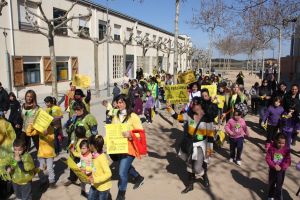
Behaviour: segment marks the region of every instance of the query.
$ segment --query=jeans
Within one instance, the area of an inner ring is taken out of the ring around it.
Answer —
[[[259,118],[260,122],[260,124],[265,114],[265,112],[266,112],[268,107],[267,106],[263,106],[259,105],[258,110],[259,114]]]
[[[46,169],[48,172],[48,177],[49,183],[54,183],[55,181],[55,175],[53,165],[54,158],[39,158],[39,163],[41,171],[39,174],[39,177],[41,181],[44,177],[45,176],[43,172]]]
[[[268,125],[267,128],[267,141],[265,142],[270,143],[271,143],[272,140],[273,142],[276,135],[278,130],[278,126],[276,126]]]
[[[102,191],[98,191],[95,187],[91,187],[88,195],[88,200],[108,200],[110,195],[108,194],[110,194],[110,190]]]
[[[274,169],[270,169],[269,172],[269,190],[268,197],[270,198],[274,198],[274,200],[282,200],[282,186],[284,181],[285,175],[285,171],[281,170],[282,171],[277,171]]]
[[[31,200],[32,198],[32,189],[31,182],[28,183],[24,185],[20,185],[15,183],[11,184],[13,185],[14,192],[16,196],[17,199],[24,200]]]
[[[231,138],[229,139],[230,143],[230,158],[235,159],[237,160],[235,161],[240,161],[241,159],[241,155],[243,150],[243,146],[244,138],[242,137],[238,138]]]
[[[129,174],[135,178],[136,178],[140,175],[139,174],[132,165],[133,161],[134,161],[135,157],[129,155],[125,155],[120,159],[119,168],[119,181],[118,186],[119,184],[119,190],[124,191],[126,191],[128,182],[128,174]]]
[[[258,98],[251,98],[251,108],[253,113],[256,114],[257,114],[258,108]]]

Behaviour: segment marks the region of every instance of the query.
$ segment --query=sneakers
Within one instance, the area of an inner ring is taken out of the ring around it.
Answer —
[[[69,180],[68,181],[64,183],[64,186],[68,187],[69,186],[74,183],[75,182],[73,182]]]
[[[239,166],[243,165],[241,164],[243,163],[239,160],[235,162],[237,163],[236,164]]]
[[[181,190],[181,194],[185,194],[193,190],[194,189],[193,184],[189,184],[182,192]]]
[[[81,196],[86,197],[84,198],[88,198],[88,195],[85,191],[81,190]]]
[[[141,186],[143,185],[144,181],[144,177],[143,177],[139,175],[136,179],[135,177],[135,182],[133,188],[133,189],[137,189]]]
[[[233,158],[230,158],[229,161],[231,163],[235,162],[234,161]]]

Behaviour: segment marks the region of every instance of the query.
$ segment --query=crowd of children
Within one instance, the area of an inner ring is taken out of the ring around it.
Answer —
[[[33,126],[33,121],[40,108],[37,102],[36,93],[32,90],[26,91],[24,104],[21,106],[13,93],[9,94],[9,99],[11,111],[8,120],[11,124],[16,134],[16,138],[12,144],[13,152],[7,158],[2,157],[0,165],[9,176],[17,199],[31,199],[31,185],[34,175],[38,173],[41,184],[49,184],[49,188],[55,188],[56,175],[53,166],[54,159],[62,150],[63,146],[67,149],[72,159],[90,181],[81,183],[81,195],[89,199],[99,199],[103,200],[111,198],[110,190],[112,186],[111,179],[112,174],[107,156],[103,151],[104,139],[98,133],[96,118],[90,112],[91,93],[88,89],[87,95],[71,84],[70,89],[61,101],[57,103],[55,98],[49,96],[44,99],[46,112],[54,118],[46,132],[38,132]],[[193,127],[193,131],[188,130],[190,135],[197,134],[197,142],[204,142],[207,149],[211,142],[208,138],[221,139],[213,134],[213,126],[206,128],[206,136],[197,130],[200,123],[213,124],[218,128],[225,123],[225,132],[229,137],[230,153],[229,162],[234,162],[238,165],[242,166],[242,154],[245,137],[249,137],[249,132],[244,118],[248,111],[247,108],[248,96],[251,96],[252,115],[259,113],[259,125],[266,130],[266,161],[270,168],[269,173],[269,191],[268,195],[270,199],[280,199],[286,169],[291,165],[290,149],[295,142],[295,138],[300,129],[299,115],[300,107],[299,86],[293,84],[290,91],[286,91],[286,84],[282,81],[274,91],[274,79],[264,79],[261,86],[257,83],[253,86],[248,95],[243,86],[243,74],[239,73],[236,83],[229,85],[220,75],[210,74],[196,74],[196,81],[188,86],[189,102],[183,106],[179,115],[172,113],[178,120],[180,114],[187,113],[190,117],[182,119]],[[162,72],[151,77],[145,78],[141,75],[135,80],[124,80],[120,89],[116,82],[114,85],[112,102],[103,99],[102,105],[106,107],[106,124],[117,123],[130,123],[133,129],[143,129],[140,120],[143,114],[150,125],[153,121],[153,117],[166,101],[164,94],[164,86],[173,84],[173,76]],[[143,184],[144,178],[132,166],[133,159],[140,156],[137,151],[127,155],[119,155],[111,158],[120,162],[119,176],[120,174],[118,200],[124,200],[128,179],[128,172],[135,178],[135,189]],[[204,173],[205,185],[209,185],[207,173],[207,163],[204,155],[202,164],[198,164],[199,174]],[[62,126],[63,113],[59,105],[65,100],[65,110],[69,112],[69,118],[66,124]],[[71,169],[68,181],[63,185],[68,186],[76,182],[78,177]],[[215,85],[218,91],[213,97],[204,85]],[[37,156],[33,158],[29,151],[31,147],[31,139],[37,151]],[[68,135],[66,145],[63,145],[63,128],[65,128]],[[130,146],[132,139],[130,131],[123,134],[129,141]],[[182,193],[190,192],[193,188],[190,184]],[[0,168],[0,174],[2,178],[5,173]],[[194,181],[195,172],[193,172],[191,181]],[[202,150],[197,149],[199,157]],[[0,118],[4,118],[3,113]]]

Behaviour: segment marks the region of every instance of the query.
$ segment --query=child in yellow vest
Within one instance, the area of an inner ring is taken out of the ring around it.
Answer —
[[[92,135],[89,139],[89,143],[93,156],[93,167],[92,174],[90,177],[90,181],[92,185],[92,186],[89,192],[89,196],[88,199],[95,199],[108,200],[110,196],[110,190],[112,186],[111,178],[112,174],[110,169],[109,164],[107,157],[107,155],[103,153],[103,149],[104,141],[103,137],[100,135]]]
[[[17,199],[27,200],[31,200],[32,198],[32,180],[34,176],[34,171],[35,167],[33,159],[30,154],[26,151],[26,145],[24,140],[19,138],[18,138],[14,141],[13,145],[14,155],[10,164],[6,166],[7,173],[9,173],[11,177],[13,188]]]

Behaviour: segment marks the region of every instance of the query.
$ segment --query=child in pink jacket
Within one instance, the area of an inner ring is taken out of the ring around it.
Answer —
[[[266,161],[269,166],[269,189],[268,198],[271,199],[278,200],[282,199],[282,186],[284,181],[285,173],[287,169],[291,164],[291,160],[290,151],[288,147],[286,146],[287,140],[285,135],[281,133],[276,136],[275,141],[272,146],[268,149],[266,156]]]
[[[235,111],[234,112],[234,116],[229,120],[225,126],[225,131],[230,138],[229,137],[230,147],[230,157],[229,162],[233,162],[236,161],[237,165],[241,166],[241,156],[243,148],[244,138],[245,136],[249,136],[246,123],[244,119],[242,117],[242,112],[241,112],[237,110]]]

